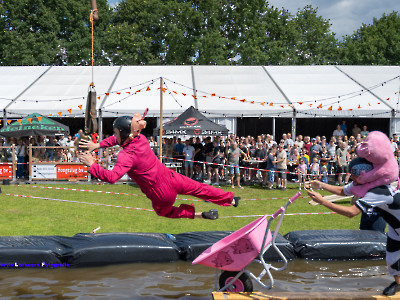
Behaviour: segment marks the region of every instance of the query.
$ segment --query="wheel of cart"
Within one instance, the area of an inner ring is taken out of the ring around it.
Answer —
[[[210,247],[194,260],[192,264],[200,264],[216,268],[216,274],[214,290],[218,291],[241,292],[252,292],[253,288],[252,279],[263,288],[268,289],[272,288],[274,281],[270,270],[279,271],[285,270],[287,266],[287,260],[283,254],[275,244],[275,240],[287,208],[292,203],[302,194],[298,192],[282,207],[269,217],[265,215],[227,236]],[[264,254],[270,247],[274,248],[283,261],[283,266],[279,267],[274,266],[265,262]],[[256,276],[251,272],[246,267],[253,262],[260,264],[263,268],[260,274]],[[274,233],[272,234],[270,228],[272,221],[278,218],[280,214]],[[269,283],[265,284],[261,281],[266,274],[269,279]]]

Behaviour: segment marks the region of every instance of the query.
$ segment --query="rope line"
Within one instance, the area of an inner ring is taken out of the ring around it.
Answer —
[[[81,201],[67,200],[63,199],[51,198],[32,196],[26,195],[12,194],[8,194],[8,193],[5,195],[10,196],[24,198],[28,198],[44,200],[57,201],[59,202],[74,203],[90,205],[119,208],[130,209],[143,211],[154,212],[154,210],[150,209],[138,208],[125,206],[106,204]],[[328,215],[337,214],[334,212],[317,212],[315,213],[299,213],[285,214],[285,216],[289,216],[310,215]],[[265,215],[244,215],[242,216],[223,216],[219,218],[244,218],[261,217]],[[269,216],[273,216],[271,215],[266,215]]]

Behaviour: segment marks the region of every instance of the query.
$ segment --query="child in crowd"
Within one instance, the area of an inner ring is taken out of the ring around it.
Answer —
[[[320,181],[324,183],[328,183],[327,174],[328,176],[327,172],[327,168],[325,164],[324,166],[322,166],[320,175],[319,178],[320,176]]]
[[[299,190],[301,190],[301,184],[303,181],[303,185],[305,184],[307,173],[307,166],[303,157],[302,156],[299,160],[299,164],[297,170],[298,174]]]
[[[314,157],[313,160],[313,162],[310,167],[311,178],[314,180],[316,180],[316,179],[319,175],[320,166],[318,162],[318,158],[316,157]]]

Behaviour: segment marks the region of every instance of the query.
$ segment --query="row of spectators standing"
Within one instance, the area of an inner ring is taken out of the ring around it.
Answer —
[[[348,183],[349,177],[347,168],[350,160],[356,156],[356,145],[362,142],[368,132],[364,130],[362,137],[360,132],[355,136],[332,136],[328,142],[325,136],[318,136],[312,137],[299,135],[293,140],[290,133],[283,134],[281,139],[276,142],[270,134],[264,134],[257,137],[238,137],[231,135],[224,140],[221,136],[200,138],[201,137],[187,139],[184,143],[180,138],[163,139],[163,156],[169,159],[176,159],[184,161],[184,170],[186,176],[199,180],[203,178],[206,182],[218,185],[220,179],[230,180],[233,186],[233,175],[237,174],[236,167],[232,170],[231,166],[242,166],[238,175],[242,181],[250,181],[262,178],[262,185],[270,189],[275,181],[278,188],[285,190],[288,176],[300,181],[311,176],[327,182],[329,175],[336,175],[338,185]],[[397,136],[393,136],[395,140],[397,144]]]

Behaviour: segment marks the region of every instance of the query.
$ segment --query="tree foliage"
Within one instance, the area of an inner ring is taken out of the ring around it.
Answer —
[[[343,41],[338,41],[330,28],[329,21],[318,15],[318,10],[310,6],[299,9],[294,16],[286,10],[273,7],[266,0],[121,0],[113,10],[108,5],[106,0],[97,0],[100,18],[94,25],[94,49],[96,65],[180,65],[184,64],[223,65],[299,65],[322,64],[383,64],[398,65],[400,50],[400,24],[398,12],[394,12],[377,19],[370,25],[362,25],[353,35],[344,37]],[[90,0],[70,0],[66,1],[46,0],[0,0],[0,65],[91,65],[91,41]]]
[[[343,64],[362,65],[399,65],[400,53],[400,17],[398,12],[393,12],[387,15],[385,14],[379,19],[374,18],[372,24],[368,25],[364,24],[351,36],[346,36],[341,46],[341,60]]]

